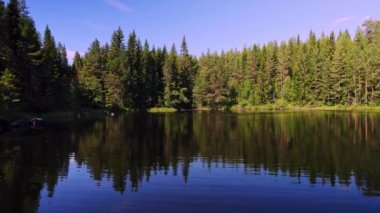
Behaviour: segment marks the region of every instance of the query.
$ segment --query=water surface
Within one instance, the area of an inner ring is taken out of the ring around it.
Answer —
[[[215,113],[139,114],[127,114],[103,119],[51,124],[43,130],[22,131],[0,136],[0,212],[210,212],[380,212],[380,114],[372,113],[328,112],[309,112],[305,113],[257,113],[249,114]]]

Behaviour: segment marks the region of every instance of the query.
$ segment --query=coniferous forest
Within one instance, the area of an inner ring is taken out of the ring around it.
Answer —
[[[206,108],[217,109],[227,109],[237,105],[241,107],[289,103],[301,106],[343,105],[347,106],[368,105],[380,105],[380,21],[368,20],[352,35],[347,31],[318,35],[311,31],[307,39],[303,40],[298,36],[282,42],[271,42],[261,45],[255,45],[239,50],[205,53],[200,56],[190,55],[185,36],[178,49],[174,44],[170,47],[155,47],[142,40],[132,31],[127,37],[120,28],[114,32],[109,43],[101,44],[98,40],[94,40],[84,55],[76,53],[72,65],[68,63],[66,50],[63,44],[56,41],[48,26],[42,36],[37,30],[24,0],[10,0],[8,4],[0,0],[0,105],[2,111],[14,110],[42,112],[60,109],[85,108],[106,109],[136,109],[143,110],[155,107],[169,107],[179,109]]]

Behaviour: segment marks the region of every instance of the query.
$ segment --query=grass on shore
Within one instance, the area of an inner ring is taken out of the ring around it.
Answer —
[[[296,112],[319,111],[359,111],[380,112],[380,106],[346,106],[342,105],[328,106],[303,106],[288,104],[266,104],[268,105],[250,106],[252,105],[241,106],[237,105],[233,106],[228,110],[224,109],[216,110],[219,111],[228,111],[240,113],[243,112]],[[101,109],[86,109],[82,109],[70,110],[65,110],[53,112],[43,113],[32,113],[13,111],[9,111],[0,113],[0,120],[6,120],[11,122],[13,121],[29,119],[37,117],[41,117],[45,119],[45,121],[54,121],[75,120],[79,118],[93,118],[102,117],[110,113],[109,111]],[[148,110],[149,113],[171,113],[178,112],[178,110],[174,108],[166,107],[155,107]],[[211,111],[211,109],[206,107],[194,109],[194,111]]]
[[[369,111],[380,112],[380,106],[346,106],[342,105],[328,106],[308,106],[290,105],[292,104],[285,105],[267,104],[269,105],[253,106],[233,106],[231,109],[232,112],[282,112],[280,111],[288,112],[292,112],[313,111]]]
[[[177,109],[173,108],[165,107],[153,107],[155,108],[150,108],[148,111],[148,112],[153,113],[170,113],[177,112]]]

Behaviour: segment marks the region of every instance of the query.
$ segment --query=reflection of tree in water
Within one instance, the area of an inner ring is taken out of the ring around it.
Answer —
[[[40,134],[31,134],[31,132],[15,133],[6,137],[1,138],[0,143],[0,200],[1,212],[33,212],[37,211],[41,192],[45,186],[48,192],[48,196],[53,196],[54,189],[60,177],[64,177],[68,175],[69,154],[72,147],[70,134],[60,134],[61,131],[68,131],[60,126]],[[59,134],[60,140],[56,138]]]
[[[241,159],[247,169],[265,169],[276,175],[280,171],[294,177],[308,176],[310,184],[323,183],[329,183],[333,186],[337,183],[349,186],[352,174],[355,174],[355,181],[357,186],[361,187],[366,195],[372,195],[380,190],[380,169],[376,164],[380,162],[380,132],[376,132],[374,127],[380,125],[380,121],[376,115],[355,113],[350,114],[340,113],[305,113],[301,114],[291,113],[275,114],[229,115],[221,116],[217,115],[203,116],[195,116],[197,120],[194,136],[200,144],[200,152],[209,162],[214,161],[225,162],[229,159]]]
[[[79,146],[76,158],[79,164],[84,164],[89,167],[95,179],[99,181],[105,177],[112,177],[115,190],[121,192],[125,191],[128,180],[134,192],[138,189],[139,184],[144,178],[149,180],[152,172],[164,171],[166,173],[173,169],[173,174],[177,174],[178,167],[181,166],[184,177],[186,180],[190,161],[196,154],[196,148],[192,147],[197,144],[192,143],[192,121],[187,115],[165,116],[155,116],[131,114],[114,118],[108,118],[103,122],[96,123],[93,128],[84,134],[79,139]]]
[[[92,130],[80,138],[77,162],[83,162],[90,167],[94,177],[98,180],[105,176],[113,178],[115,190],[122,192],[126,189],[126,182],[129,181],[132,189],[136,190],[144,178],[149,180],[152,172],[164,171],[166,173],[172,170],[175,175],[181,169],[183,177],[187,181],[191,162],[200,155],[203,161],[210,165],[214,163],[220,163],[234,165],[244,164],[247,169],[266,170],[275,175],[280,172],[295,177],[308,177],[311,184],[349,185],[353,174],[355,174],[355,184],[363,189],[365,195],[373,195],[380,190],[380,172],[376,164],[380,159],[378,154],[380,145],[378,140],[380,133],[376,133],[374,127],[380,125],[376,115],[355,113],[350,114],[342,113],[308,113],[259,114],[239,115],[233,114],[195,113],[197,114],[149,115],[142,116],[134,114],[115,118],[109,118],[104,122],[97,123]]]
[[[68,173],[69,158],[73,152],[78,165],[89,167],[93,180],[112,179],[115,191],[122,192],[130,190],[137,191],[140,184],[158,172],[181,174],[186,182],[191,171],[190,164],[199,158],[212,169],[211,165],[220,164],[236,166],[244,165],[244,170],[248,173],[259,173],[265,171],[274,175],[286,174],[295,178],[308,177],[310,184],[350,185],[355,184],[362,189],[364,195],[378,196],[380,189],[380,139],[380,132],[374,128],[380,126],[380,117],[375,114],[355,113],[326,113],[243,114],[225,114],[211,113],[143,115],[132,114],[116,117],[108,117],[100,121],[65,125],[57,125],[40,133],[28,133],[16,139],[12,136],[1,140],[0,147],[0,205],[11,212],[37,209],[41,190],[46,186],[50,196],[53,196],[54,188],[60,178],[66,177]]]

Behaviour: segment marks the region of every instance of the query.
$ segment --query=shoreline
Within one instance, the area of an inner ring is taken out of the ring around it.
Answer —
[[[252,106],[242,107],[234,106],[229,109],[214,109],[206,107],[189,109],[183,110],[185,109],[178,110],[174,108],[166,107],[156,107],[148,109],[145,113],[166,113],[189,112],[231,112],[235,113],[256,112],[297,112],[320,111],[340,111],[363,112],[380,112],[380,106],[291,106],[281,107],[270,105],[264,105],[260,106]],[[138,112],[133,110],[122,110],[114,111],[106,109],[82,109],[76,110],[72,109],[62,110],[63,111],[48,112],[38,113],[13,111],[5,112],[0,113],[0,120],[6,120],[11,121],[23,119],[29,119],[41,117],[48,121],[61,120],[68,120],[81,118],[98,117],[109,115],[115,115],[113,114],[132,112]]]
[[[238,107],[236,106],[231,108],[231,112],[239,113],[250,112],[302,112],[323,111],[339,111],[344,112],[342,111],[351,112],[380,112],[380,106],[343,106],[339,105],[335,106],[290,106],[280,107],[269,105],[265,105],[263,106],[256,106],[242,107]]]
[[[380,112],[380,106],[343,106],[339,105],[335,106],[288,106],[280,107],[272,105],[263,105],[261,106],[252,106],[242,107],[234,106],[229,109],[224,108],[220,109],[214,109],[206,107],[190,109],[188,110],[178,110],[174,108],[161,107],[157,107],[149,109],[147,113],[166,113],[187,112],[212,112],[210,111],[219,112],[226,112],[241,113],[264,112],[301,112],[324,111],[330,111],[363,112]]]

